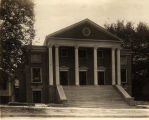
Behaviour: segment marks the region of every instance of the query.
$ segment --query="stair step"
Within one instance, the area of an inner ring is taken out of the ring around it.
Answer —
[[[120,107],[122,106],[129,107],[118,92],[115,89],[112,85],[103,85],[101,86],[63,86],[68,102],[67,101],[67,106],[71,106],[84,107]]]

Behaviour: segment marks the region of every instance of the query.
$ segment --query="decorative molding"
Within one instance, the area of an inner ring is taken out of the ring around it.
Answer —
[[[82,34],[86,37],[90,36],[91,32],[90,28],[88,27],[84,27],[82,30]]]
[[[61,66],[59,70],[62,71],[69,71],[69,67],[65,66]]]

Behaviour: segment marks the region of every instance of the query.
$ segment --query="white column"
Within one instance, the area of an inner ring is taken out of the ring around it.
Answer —
[[[56,70],[55,68],[56,72],[56,85],[60,85],[59,76],[59,51],[58,46],[55,46],[55,66]]]
[[[115,77],[115,48],[112,48],[112,85],[115,85],[116,84]]]
[[[94,48],[94,85],[98,85],[98,81],[97,70],[97,48]]]
[[[78,47],[75,47],[75,85],[79,85],[79,64],[78,51]]]
[[[49,47],[49,85],[53,85],[53,60],[52,51],[52,47]]]
[[[120,57],[120,49],[118,47],[117,52],[117,84],[120,85],[121,85],[121,70]]]

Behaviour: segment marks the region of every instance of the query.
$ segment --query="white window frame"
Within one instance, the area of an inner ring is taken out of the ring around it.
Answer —
[[[32,83],[42,83],[42,68],[40,67],[31,67],[31,79]],[[33,79],[33,68],[40,68],[40,82],[34,82]]]

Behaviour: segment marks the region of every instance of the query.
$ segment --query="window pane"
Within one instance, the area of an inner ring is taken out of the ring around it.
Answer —
[[[66,48],[62,48],[64,49],[61,49],[61,56],[63,57],[67,57],[68,56],[68,52]]]
[[[41,103],[41,91],[33,91],[33,102],[36,103]]]
[[[81,57],[86,57],[86,50],[79,50],[79,57],[80,57],[83,58]]]
[[[97,55],[98,56],[96,57],[103,58],[103,51],[99,50],[98,50]]]
[[[32,75],[33,79],[32,77],[33,81],[34,82],[41,82],[40,69],[41,68],[32,68],[32,73],[33,71]]]

